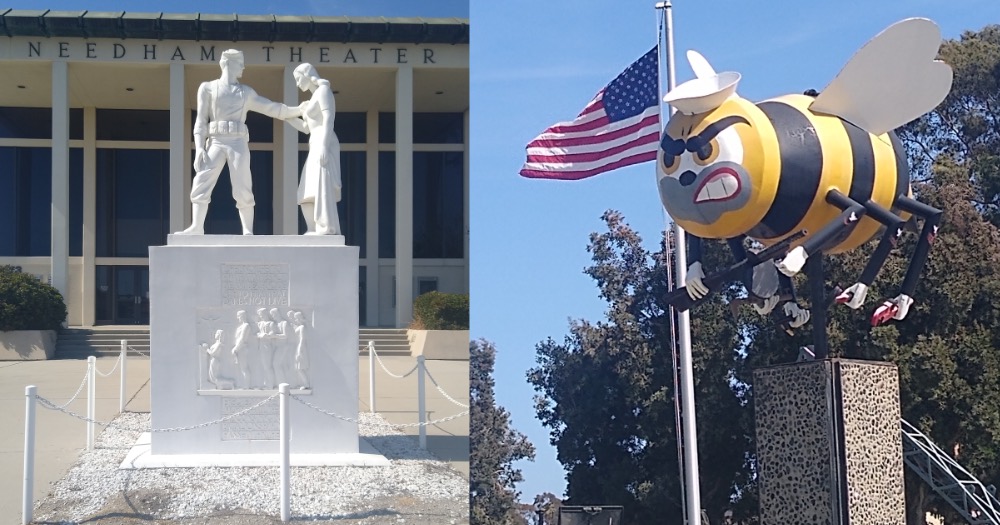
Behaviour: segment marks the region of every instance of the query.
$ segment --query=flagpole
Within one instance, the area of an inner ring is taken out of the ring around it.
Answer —
[[[690,525],[701,525],[701,512],[700,489],[698,466],[698,450],[694,396],[694,386],[689,311],[677,312],[677,324],[678,342],[680,349],[680,391],[682,407],[682,428],[683,439],[679,441],[679,446],[683,443],[685,502],[685,509]],[[676,82],[673,35],[672,0],[666,0],[656,4],[656,8],[663,10],[666,22],[667,82],[668,91],[674,89]],[[684,230],[674,221],[675,272],[677,283],[685,282],[687,269],[686,242]],[[671,105],[670,116],[675,110]],[[663,122],[661,104],[661,122]]]

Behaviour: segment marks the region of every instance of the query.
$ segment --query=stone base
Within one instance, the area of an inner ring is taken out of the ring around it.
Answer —
[[[755,411],[761,525],[867,524],[878,525],[905,525],[905,511],[898,375],[895,365],[881,362],[829,359],[771,367],[755,370],[753,387]]]
[[[271,454],[185,454],[151,455],[150,450],[151,433],[145,431],[139,438],[119,467],[122,470],[154,468],[189,467],[268,467],[281,466],[277,451]],[[310,454],[290,454],[290,465],[298,467],[333,466],[362,466],[371,467],[390,466],[390,461],[361,437],[358,453]]]
[[[358,246],[344,246],[341,236],[199,236],[169,235],[167,246],[150,247],[151,422],[153,430],[151,452],[154,456],[252,455],[277,453],[278,433],[278,398],[252,409],[272,394],[279,383],[286,382],[292,386],[289,408],[294,451],[303,454],[358,454],[359,439],[356,421],[358,414]],[[240,414],[221,423],[201,426],[234,414]],[[299,401],[344,418],[323,414]]]
[[[12,331],[0,332],[0,361],[33,360],[42,360],[51,359],[54,354],[57,340],[56,332],[51,330],[26,330],[24,331]]]

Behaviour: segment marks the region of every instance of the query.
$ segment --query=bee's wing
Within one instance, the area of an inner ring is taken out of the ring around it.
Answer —
[[[911,18],[897,22],[880,33],[859,50],[810,106],[811,111],[836,115],[877,136],[896,128],[932,110],[943,100],[950,90],[953,76],[951,67],[943,62],[935,60],[941,41],[940,30],[934,22],[921,18]]]

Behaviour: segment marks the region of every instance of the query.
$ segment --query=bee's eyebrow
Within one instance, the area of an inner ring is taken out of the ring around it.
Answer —
[[[692,152],[696,151],[714,138],[723,130],[733,125],[740,123],[749,123],[747,119],[741,116],[732,115],[721,119],[708,125],[700,134],[684,139],[675,139],[666,134],[662,138],[660,144],[661,149],[667,154],[674,156],[678,156],[686,150]]]
[[[707,143],[717,136],[720,132],[729,127],[739,123],[744,123],[749,124],[748,120],[742,116],[734,115],[730,115],[710,124],[699,134],[693,137],[688,137],[688,143],[693,142],[699,145]],[[689,145],[689,151],[693,151]]]

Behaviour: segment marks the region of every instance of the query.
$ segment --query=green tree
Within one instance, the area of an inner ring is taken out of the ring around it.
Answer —
[[[481,340],[470,342],[470,483],[471,523],[475,525],[517,525],[525,522],[518,512],[516,501],[518,494],[514,485],[523,480],[521,471],[513,466],[514,462],[525,459],[534,459],[534,448],[525,435],[511,428],[510,414],[495,402],[493,373],[496,350],[491,342]]]
[[[537,366],[528,372],[528,379],[540,395],[536,397],[536,412],[542,423],[550,429],[550,438],[567,473],[567,505],[622,504],[629,523],[654,523],[665,514],[679,515],[681,504],[675,429],[674,390],[670,317],[661,301],[667,290],[664,250],[652,254],[643,248],[640,237],[626,224],[619,213],[610,211],[602,215],[609,231],[591,236],[590,248],[594,264],[585,271],[596,280],[600,295],[608,304],[605,320],[594,323],[582,320],[574,321],[562,343],[549,339],[537,344]],[[702,494],[704,506],[719,517],[734,495],[734,487],[745,483],[744,467],[748,457],[749,429],[733,379],[732,370],[742,364],[739,335],[722,298],[716,297],[704,305],[695,323],[695,373],[698,390],[699,447],[707,452],[701,456]],[[718,257],[715,245],[708,248],[708,260]]]

